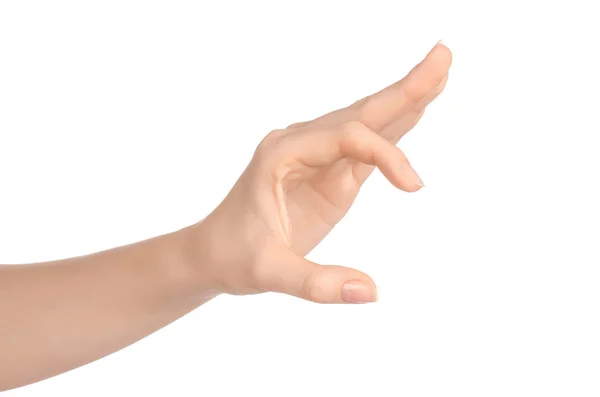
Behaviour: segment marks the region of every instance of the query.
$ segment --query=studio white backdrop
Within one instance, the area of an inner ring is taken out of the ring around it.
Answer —
[[[246,297],[220,297],[127,349],[73,371],[5,394],[10,397],[41,396],[519,396],[600,396],[600,155],[598,26],[594,2],[482,1],[166,1],[5,1],[0,2],[0,263],[43,261],[90,253],[169,232],[202,219],[219,203],[249,160],[257,143],[268,131],[336,109],[400,79],[441,38],[455,53],[447,90],[431,105],[421,123],[399,143],[427,186],[414,195],[397,191],[378,172],[368,181],[350,213],[309,257],[318,262],[354,266],[372,275],[379,287],[380,302],[361,306],[323,306],[275,294]]]

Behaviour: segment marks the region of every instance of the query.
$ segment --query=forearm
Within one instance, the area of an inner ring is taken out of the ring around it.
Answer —
[[[165,326],[217,295],[209,279],[202,274],[199,254],[190,227],[179,231],[134,244],[86,256],[38,264],[0,266],[0,390],[9,389],[50,377],[95,360],[118,350]]]

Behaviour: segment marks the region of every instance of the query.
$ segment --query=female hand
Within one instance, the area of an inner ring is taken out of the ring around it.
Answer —
[[[271,132],[259,145],[250,163],[223,202],[202,222],[162,236],[84,256],[41,263],[0,266],[0,316],[10,327],[0,327],[0,391],[38,381],[90,362],[120,349],[159,329],[221,293],[246,294],[275,291],[322,303],[367,302],[376,300],[376,286],[367,275],[356,270],[338,266],[321,266],[303,257],[323,239],[348,210],[369,174],[377,166],[395,187],[412,193],[422,187],[422,182],[395,143],[418,122],[425,108],[444,88],[451,61],[451,53],[444,45],[436,45],[426,58],[401,81],[348,107],[309,121]]]
[[[439,42],[423,60],[402,80],[347,107],[306,122],[299,123],[269,133],[258,146],[250,163],[223,202],[203,221],[192,227],[195,250],[198,256],[194,262],[200,266],[203,277],[209,276],[218,291],[231,294],[251,294],[271,291],[284,293],[320,303],[363,303],[376,301],[376,284],[365,274],[352,268],[319,265],[304,258],[346,214],[368,176],[376,166],[394,186],[407,192],[414,192],[422,188],[423,183],[403,153],[394,144],[419,121],[427,105],[439,95],[446,83],[451,62],[451,51]]]

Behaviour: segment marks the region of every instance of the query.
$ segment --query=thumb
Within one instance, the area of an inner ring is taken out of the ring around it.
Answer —
[[[317,264],[289,251],[284,255],[282,263],[277,268],[277,274],[269,277],[270,281],[268,289],[274,292],[280,292],[318,303],[369,303],[377,300],[377,289],[375,284],[369,276],[355,269],[339,266]]]

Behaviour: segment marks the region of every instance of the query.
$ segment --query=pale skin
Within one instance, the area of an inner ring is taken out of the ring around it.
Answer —
[[[444,90],[451,62],[451,52],[444,44],[436,44],[424,60],[403,79],[376,93],[343,108],[314,119],[271,132],[260,143],[247,167],[220,205],[202,221],[178,231],[137,243],[85,256],[43,263],[0,265],[0,392],[48,378],[93,361],[125,347],[161,328],[220,294],[238,295],[277,292],[320,303],[367,303],[377,300],[376,284],[364,273],[347,267],[316,264],[304,258],[347,213],[364,182],[376,166],[395,187],[408,192],[418,191],[424,184],[396,144],[420,120],[427,105]]]

